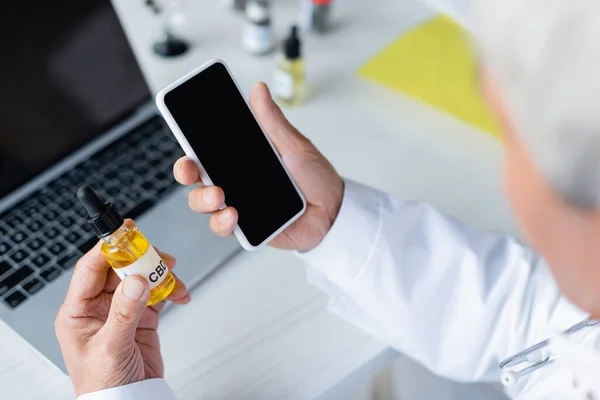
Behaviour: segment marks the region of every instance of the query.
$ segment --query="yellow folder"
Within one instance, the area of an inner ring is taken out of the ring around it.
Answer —
[[[447,16],[438,16],[402,35],[382,52],[360,68],[359,75],[395,90],[402,92],[449,113],[472,125],[499,136],[499,127],[484,102],[479,86],[477,64],[467,36],[461,27]]]

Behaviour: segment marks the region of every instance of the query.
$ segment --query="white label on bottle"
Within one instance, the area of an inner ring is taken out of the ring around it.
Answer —
[[[263,26],[251,24],[247,24],[244,29],[243,43],[247,50],[251,52],[260,54],[268,52],[273,48],[273,40],[272,31],[270,26]]]
[[[168,273],[168,268],[167,266],[152,246],[150,246],[144,255],[139,259],[126,267],[115,269],[114,270],[121,280],[122,280],[131,275],[139,275],[145,278],[149,283],[151,289],[160,284],[164,279]]]
[[[276,95],[284,99],[290,100],[294,94],[294,79],[292,75],[284,71],[280,70],[276,70],[274,74],[274,81],[273,90]]]

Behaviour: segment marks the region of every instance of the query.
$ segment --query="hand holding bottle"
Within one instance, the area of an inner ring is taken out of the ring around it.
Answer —
[[[77,396],[87,393],[153,378],[163,378],[163,364],[157,332],[159,313],[164,306],[164,302],[147,308],[150,291],[148,281],[133,274],[122,281],[112,269],[100,251],[101,243],[99,243],[80,259],[75,269],[67,295],[56,319],[55,328],[66,366],[73,383]],[[168,299],[178,304],[187,304],[190,300],[190,296],[184,284],[178,278],[176,285]],[[161,257],[170,269],[175,266],[175,258],[160,252]]]
[[[344,185],[342,179],[328,161],[315,147],[312,143],[287,121],[279,107],[275,104],[265,83],[257,83],[253,89],[250,98],[250,105],[258,120],[272,141],[286,166],[306,198],[308,204],[304,215],[270,243],[274,247],[304,251],[314,248],[326,235],[336,218],[342,203]],[[221,236],[230,235],[237,222],[237,212],[232,206],[219,210],[226,200],[226,195],[221,188],[214,186],[201,186],[191,191],[189,197],[189,205],[196,212],[213,214],[209,222],[211,230]],[[181,184],[190,185],[201,182],[198,169],[192,160],[184,156],[174,165],[174,176]],[[264,199],[265,207],[264,213],[268,213],[269,199]],[[260,196],[260,193],[248,193],[249,196]],[[224,149],[224,157],[228,156]]]
[[[90,185],[82,185],[77,192],[77,196],[85,208],[88,214],[88,220],[99,239],[103,240],[101,252],[119,277],[123,279],[131,275],[139,275],[145,278],[150,285],[150,297],[147,305],[153,305],[166,299],[175,287],[176,279],[154,248],[138,228],[132,220],[126,221],[112,203],[103,201]]]

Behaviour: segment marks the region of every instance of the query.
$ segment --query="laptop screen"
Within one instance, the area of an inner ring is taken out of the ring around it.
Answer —
[[[1,52],[0,59],[0,182],[0,198],[101,134],[151,97],[149,91],[112,6],[110,0],[58,1],[35,0],[31,1],[12,1],[0,11]]]

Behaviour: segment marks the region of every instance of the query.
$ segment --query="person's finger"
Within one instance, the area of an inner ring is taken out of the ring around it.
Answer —
[[[253,88],[250,95],[250,105],[258,120],[269,136],[277,149],[282,156],[297,154],[299,150],[299,146],[303,146],[310,142],[288,121],[279,107],[274,101],[266,84],[262,82],[258,82]]]
[[[73,274],[66,298],[67,301],[80,301],[90,299],[95,297],[102,292],[105,286],[110,267],[100,250],[101,242],[98,242],[95,246],[78,261]]]
[[[148,283],[143,277],[136,275],[131,275],[124,279],[114,293],[110,309],[107,320],[101,331],[104,339],[119,343],[125,344],[132,343],[135,337],[135,333],[141,318],[145,311],[149,296],[150,288]]]
[[[171,269],[175,268],[177,262],[175,257],[158,249],[159,248],[154,247],[154,248],[162,259],[164,260],[167,265],[169,269]]]
[[[117,274],[113,271],[109,271],[107,277],[107,279],[105,284],[104,291],[108,293],[113,293],[121,282],[121,280]]]
[[[164,260],[168,259],[176,261],[176,260],[175,256],[174,256],[169,253],[165,252],[154,246],[155,249]]]
[[[121,280],[118,276],[114,271],[109,271],[104,289],[105,292],[109,293],[113,293],[121,282]],[[163,252],[156,248],[155,249],[166,264],[169,269],[170,270],[174,269],[176,265],[176,260],[172,255]]]
[[[147,307],[142,316],[138,325],[138,329],[158,329],[159,315],[166,305],[166,301],[162,301],[149,307]],[[176,304],[182,305],[190,302],[191,298],[190,294],[182,281],[176,276],[176,286],[166,300],[169,300]]]
[[[184,305],[190,303],[192,299],[191,296],[191,295],[188,291],[187,294],[183,297],[179,299],[175,300],[172,300],[173,303],[180,305]]]
[[[158,328],[160,316],[160,311],[165,307],[165,302],[162,302],[146,308],[143,313],[137,326],[138,330],[141,329],[150,329],[155,330]]]
[[[198,168],[194,162],[186,156],[184,156],[177,160],[173,168],[173,173],[175,178],[180,184],[185,185],[190,185],[202,182],[200,177]]]
[[[191,297],[189,293],[185,284],[179,278],[175,276],[176,280],[176,285],[172,292],[171,292],[168,297],[166,298],[174,303],[182,305],[191,302]]]
[[[159,314],[164,308],[166,305],[166,301],[162,301],[160,302],[155,304],[147,308],[151,311],[151,312],[155,314]]]
[[[198,213],[211,213],[220,209],[224,205],[225,197],[223,190],[219,187],[215,186],[203,186],[194,189],[189,194],[189,207],[194,211]]]
[[[212,232],[220,236],[226,237],[231,235],[237,223],[238,219],[238,215],[236,209],[232,207],[228,207],[214,213],[211,217],[209,221],[209,226]]]

